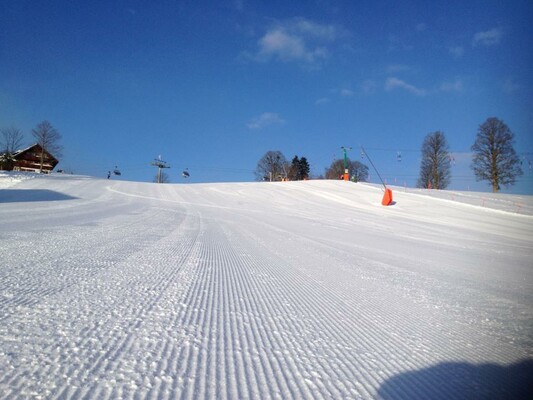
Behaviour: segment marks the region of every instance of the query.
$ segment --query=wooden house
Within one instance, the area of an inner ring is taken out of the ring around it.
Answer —
[[[13,171],[24,171],[50,173],[55,167],[59,161],[51,154],[36,143],[22,150],[16,152],[12,154],[13,164]],[[41,156],[43,160],[42,167],[42,172],[41,169]]]

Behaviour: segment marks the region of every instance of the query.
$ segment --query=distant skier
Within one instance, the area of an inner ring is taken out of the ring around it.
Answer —
[[[111,173],[112,172],[108,171],[107,179],[110,179]]]

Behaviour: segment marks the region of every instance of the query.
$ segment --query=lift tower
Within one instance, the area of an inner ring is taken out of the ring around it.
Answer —
[[[161,159],[161,155],[159,155],[159,157],[152,162],[151,165],[154,166],[158,167],[157,182],[157,183],[161,183],[161,170],[165,168],[170,168],[170,167],[166,162]]]
[[[341,149],[343,149],[344,155],[344,173],[343,177],[344,181],[349,181],[349,172],[347,156],[347,151],[352,149],[352,147],[349,147],[341,146]]]

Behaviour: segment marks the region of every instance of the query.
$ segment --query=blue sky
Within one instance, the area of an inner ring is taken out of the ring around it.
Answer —
[[[523,160],[524,174],[509,192],[533,194],[533,172],[527,166],[533,160],[532,125],[532,1],[372,1],[180,1],[54,1],[0,0],[0,127],[16,126],[24,131],[26,144],[31,142],[30,129],[46,118],[63,134],[64,157],[58,167],[102,178],[117,164],[126,180],[152,181],[157,170],[149,164],[159,155],[172,166],[166,171],[173,183],[182,183],[181,171],[187,167],[192,175],[189,182],[252,181],[257,162],[267,150],[281,150],[289,160],[295,155],[307,157],[315,175],[322,174],[335,158],[342,157],[341,146],[353,146],[350,158],[361,160],[359,146],[363,145],[388,183],[413,186],[418,178],[422,140],[429,132],[444,131],[454,157],[450,189],[490,190],[488,183],[476,183],[470,169],[470,149],[479,126],[489,117],[501,118],[515,134],[515,148]]]

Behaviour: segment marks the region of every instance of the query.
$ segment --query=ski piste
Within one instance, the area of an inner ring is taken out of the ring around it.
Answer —
[[[49,176],[0,173],[0,398],[76,399],[81,398],[233,399],[240,398],[364,399],[469,398],[527,398],[530,390],[533,308],[532,291],[533,207],[532,197],[394,188],[395,205],[381,206],[382,190],[378,185],[336,181],[281,182],[160,185],[54,174]]]

